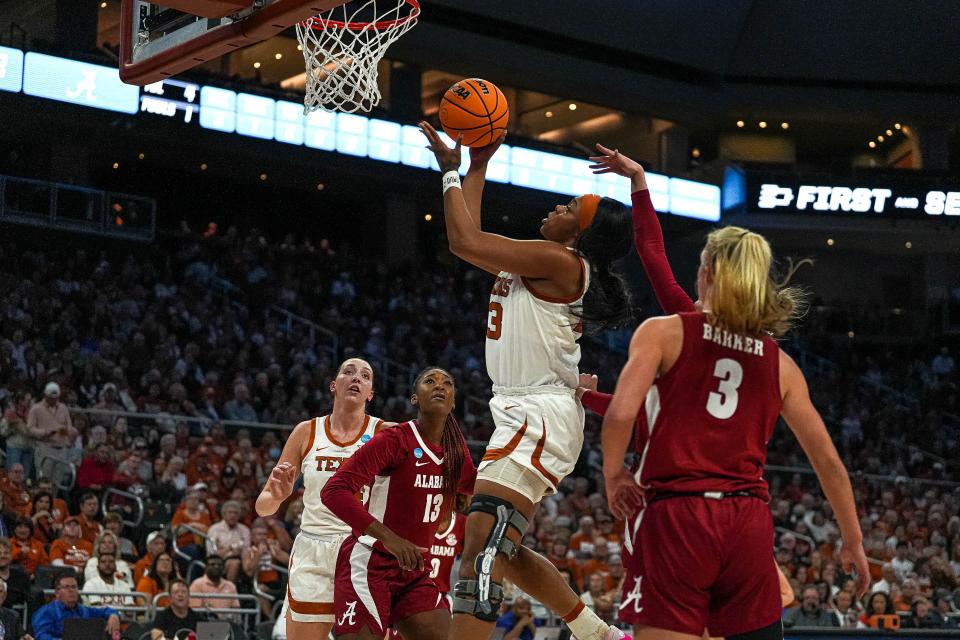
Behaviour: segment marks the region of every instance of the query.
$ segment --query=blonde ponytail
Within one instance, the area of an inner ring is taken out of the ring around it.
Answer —
[[[786,333],[803,311],[805,295],[800,289],[787,286],[796,269],[809,260],[795,264],[791,263],[784,281],[775,282],[772,275],[773,259],[769,244],[763,236],[742,228],[730,226],[719,229],[709,234],[705,248],[706,265],[712,270],[713,279],[708,312],[715,323],[731,332],[752,335],[771,334],[777,338]]]

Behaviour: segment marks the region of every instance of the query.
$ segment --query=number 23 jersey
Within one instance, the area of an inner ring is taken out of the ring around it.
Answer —
[[[779,347],[768,335],[753,337],[733,333],[711,324],[704,313],[679,313],[683,328],[683,349],[671,369],[657,379],[647,396],[645,406],[648,435],[642,453],[638,474],[642,485],[650,489],[675,492],[750,491],[769,500],[766,482],[763,477],[767,444],[780,414],[782,403],[779,380]]]
[[[382,543],[362,532],[375,520],[381,522],[399,536],[423,548],[430,549],[439,523],[452,507],[453,500],[443,494],[443,448],[426,441],[420,433],[415,420],[382,431],[345,462],[328,482],[321,495],[324,504],[349,525],[361,544],[386,552]],[[472,494],[476,476],[476,469],[464,444],[464,461],[458,488],[459,493]],[[366,510],[352,497],[359,488],[372,483]]]

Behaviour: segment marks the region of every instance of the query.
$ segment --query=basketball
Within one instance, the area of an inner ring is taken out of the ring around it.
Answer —
[[[463,145],[470,147],[482,147],[490,144],[506,131],[509,118],[509,107],[503,92],[495,85],[482,79],[475,78],[461,80],[450,87],[445,93],[441,101],[439,112],[442,129],[455,141],[459,135],[463,134]]]

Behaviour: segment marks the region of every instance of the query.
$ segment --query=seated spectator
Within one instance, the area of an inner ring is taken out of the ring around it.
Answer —
[[[97,564],[97,574],[93,577],[86,577],[82,592],[86,604],[92,606],[112,606],[119,607],[133,604],[133,598],[129,595],[132,591],[130,586],[117,570],[115,552],[102,551],[98,557],[93,559]],[[118,595],[102,595],[106,592]]]
[[[183,551],[195,559],[200,559],[203,555],[203,538],[187,530],[178,532],[177,525],[187,525],[205,534],[213,522],[206,505],[201,502],[200,484],[190,487],[187,491],[182,504],[178,508],[171,521],[179,549]],[[201,488],[206,489],[205,484]]]
[[[523,597],[517,597],[508,611],[497,620],[496,628],[505,630],[502,640],[534,640],[536,633],[537,625],[532,615],[532,608],[529,600]]]
[[[135,591],[148,595],[151,603],[156,595],[160,593],[169,592],[169,583],[174,579],[180,578],[179,569],[174,561],[172,556],[169,552],[163,551],[156,556],[150,569],[137,583]],[[165,606],[169,605],[169,599],[165,597],[156,602],[157,606]]]
[[[126,583],[131,590],[134,586],[132,571],[127,562],[117,557],[119,544],[115,534],[110,531],[104,531],[97,539],[94,545],[94,555],[86,564],[84,571],[84,579],[89,580],[97,576],[100,569],[97,560],[102,553],[109,553],[114,557],[115,573],[122,581]]]
[[[839,591],[832,599],[833,612],[836,617],[841,628],[850,629],[859,627],[859,623],[861,611],[859,607],[855,604],[857,602],[853,595],[846,591]]]
[[[917,580],[913,578],[908,578],[903,581],[900,589],[901,593],[900,597],[894,601],[894,607],[897,612],[906,612],[911,611],[913,601],[921,594]]]
[[[100,491],[113,485],[115,475],[115,469],[113,461],[113,448],[108,444],[104,443],[97,446],[94,453],[83,458],[77,470],[76,484],[79,489]]]
[[[224,503],[221,509],[222,520],[211,526],[208,532],[206,547],[208,555],[218,555],[224,558],[226,568],[225,573],[227,579],[236,582],[241,566],[241,552],[251,545],[251,534],[246,525],[239,523],[243,508],[239,502],[230,500]]]
[[[791,628],[802,628],[811,627],[815,628],[838,627],[839,622],[833,613],[822,608],[820,601],[820,594],[817,588],[813,586],[808,586],[803,589],[800,607],[789,610],[784,618],[784,626]]]
[[[604,576],[598,572],[593,572],[588,575],[587,582],[587,591],[581,594],[581,599],[585,606],[593,608],[595,601],[606,593],[605,582]]]
[[[608,562],[609,552],[609,547],[606,539],[597,536],[592,543],[591,558],[582,563],[581,568],[584,576],[588,576],[593,573],[599,573],[604,577],[605,583],[609,583],[610,569]],[[612,585],[608,584],[606,590],[612,589]],[[584,548],[585,544],[580,547]]]
[[[52,497],[52,506],[51,515],[62,524],[63,519],[69,514],[69,508],[66,501],[57,497],[57,490],[52,479],[47,477],[41,477],[37,479],[34,491],[34,498],[40,493],[49,493]]]
[[[37,566],[50,564],[50,561],[42,543],[34,537],[33,522],[27,518],[21,518],[14,527],[14,537],[11,541],[12,561],[21,567],[32,578],[35,574]]]
[[[80,522],[76,516],[70,516],[65,519],[63,528],[60,537],[52,542],[49,555],[51,564],[59,566],[71,566],[79,572],[83,572],[87,562],[93,554],[93,547],[91,543],[80,537],[81,529]]]
[[[27,424],[28,415],[30,407],[33,403],[33,398],[31,392],[16,391],[12,394],[10,406],[3,414],[2,424],[6,429],[6,460],[8,469],[15,464],[22,464],[26,477],[33,477],[34,449],[34,441]]]
[[[869,628],[884,628],[882,621],[882,616],[891,616],[896,615],[896,611],[893,605],[891,598],[886,593],[880,592],[871,592],[867,598],[865,610],[860,619],[863,626]]]
[[[146,543],[147,553],[135,563],[133,572],[134,584],[137,585],[139,581],[152,567],[157,556],[167,550],[167,542],[162,532],[155,531],[148,534]]]
[[[0,476],[0,491],[3,495],[3,502],[6,510],[24,516],[28,515],[31,498],[26,481],[26,474],[22,464],[14,463],[8,470],[5,477]]]
[[[623,523],[617,523],[610,514],[605,511],[598,511],[595,518],[596,528],[601,536],[605,538],[609,543],[621,543],[621,535],[623,527]],[[615,526],[619,524],[619,527]]]
[[[80,596],[76,576],[71,572],[65,571],[54,578],[55,600],[39,608],[32,616],[33,633],[35,640],[60,640],[63,636],[64,619],[69,618],[102,618],[107,619],[106,629],[109,634],[120,634],[120,622],[118,614],[114,609],[107,607],[89,607],[80,604]]]
[[[906,541],[900,541],[897,542],[894,558],[890,562],[896,573],[898,580],[902,581],[906,579],[911,572],[912,574],[914,567],[914,563],[909,557],[909,546]]]
[[[87,492],[81,495],[79,502],[80,508],[80,513],[77,517],[81,527],[81,538],[92,544],[95,543],[103,528],[99,520],[99,508],[100,504],[97,495],[91,492]]]
[[[4,493],[0,492],[0,538],[12,536],[14,526],[20,515],[7,509]]]
[[[890,591],[891,585],[897,583],[896,573],[892,564],[890,563],[884,563],[882,566],[882,579],[876,582],[872,587],[872,592],[882,592],[889,595]]]
[[[16,606],[26,602],[30,591],[30,577],[22,567],[12,563],[12,547],[10,541],[5,538],[0,538],[0,577],[6,585],[6,602],[8,606]]]
[[[9,604],[13,607],[13,603],[7,602],[8,588],[7,582],[0,577],[0,625],[2,625],[4,635],[4,639],[15,640],[32,640],[32,637],[22,627],[20,613],[3,605]]]
[[[579,521],[579,528],[572,535],[568,544],[569,550],[576,554],[583,552],[588,554],[592,552],[592,542],[597,533],[594,524],[594,519],[590,516],[582,516]],[[581,549],[585,544],[587,548]]]
[[[108,531],[116,536],[119,546],[119,557],[124,560],[130,562],[134,562],[138,559],[139,555],[135,546],[131,540],[121,536],[123,524],[122,517],[119,513],[112,511],[104,515],[104,521],[105,533]],[[131,574],[130,579],[132,585],[133,577]]]
[[[259,518],[251,525],[251,542],[249,547],[242,552],[242,567],[246,581],[251,585],[255,582],[259,584],[261,589],[278,598],[283,596],[282,585],[280,574],[270,565],[288,566],[290,554],[282,548],[281,543],[274,537],[270,537],[271,531],[268,522],[282,529],[282,525],[277,525],[277,521]],[[269,613],[269,603],[265,600],[260,603],[265,607],[265,613]]]
[[[940,629],[945,627],[945,619],[926,597],[919,597],[913,603],[910,616],[905,619],[901,620],[901,628],[906,629]]]
[[[168,607],[158,612],[152,624],[151,640],[157,640],[172,639],[179,630],[184,629],[196,631],[197,623],[208,620],[208,616],[204,613],[198,612],[190,607],[190,593],[189,588],[185,581],[176,578],[171,580],[169,585],[170,603]]]
[[[37,492],[30,507],[30,517],[34,526],[34,536],[45,544],[49,544],[60,535],[64,519],[69,513],[61,512],[53,507],[53,496],[46,492]]]
[[[228,420],[232,420],[252,422],[258,421],[258,417],[256,411],[249,401],[249,390],[246,384],[242,383],[236,383],[233,389],[233,398],[224,404],[224,414]]]
[[[189,588],[191,595],[190,606],[195,609],[232,608],[239,608],[240,604],[238,599],[212,599],[202,598],[204,594],[227,595],[234,595],[238,593],[234,583],[223,578],[224,564],[222,557],[214,555],[207,557],[206,562],[205,574],[193,581]],[[222,614],[220,618],[226,618]]]

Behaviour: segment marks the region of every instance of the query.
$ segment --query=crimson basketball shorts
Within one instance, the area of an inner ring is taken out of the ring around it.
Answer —
[[[762,500],[750,497],[730,497],[718,500],[696,496],[654,500],[640,513],[626,574],[620,608],[620,618],[631,623],[699,636],[706,627],[712,636],[730,636],[760,629],[779,621],[781,614],[778,575],[772,557],[774,538],[772,520],[768,505]]]
[[[358,542],[355,537],[350,536],[343,544],[338,555],[335,582],[335,636],[358,633],[365,627],[382,636],[389,627],[398,622],[418,613],[440,609],[448,610],[446,600],[429,576],[429,571],[403,571],[393,556],[372,549]]]

